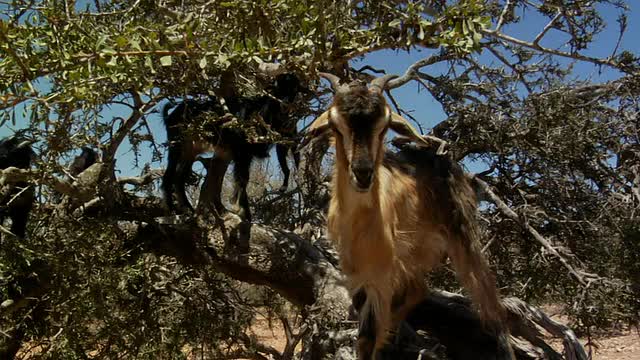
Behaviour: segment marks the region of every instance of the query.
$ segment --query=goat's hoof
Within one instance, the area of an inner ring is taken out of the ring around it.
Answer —
[[[287,191],[288,187],[287,185],[283,184],[278,190],[278,192],[283,193]]]

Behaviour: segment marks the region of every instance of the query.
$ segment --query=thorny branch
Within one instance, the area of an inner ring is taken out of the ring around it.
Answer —
[[[497,30],[493,30],[481,29],[480,31],[487,36],[496,38],[517,45],[557,56],[588,62],[599,65],[602,65],[614,68],[630,74],[638,74],[638,71],[632,71],[625,65],[610,58],[603,59],[595,57],[584,55],[577,52],[570,53],[546,47],[512,37]]]
[[[596,275],[577,270],[552,246],[550,242],[546,239],[524,219],[514,211],[492,190],[489,184],[477,177],[473,177],[474,181],[504,215],[517,223],[533,236],[533,238],[537,241],[546,249],[559,260],[562,264],[577,281],[583,286],[587,286],[588,282],[603,279]]]

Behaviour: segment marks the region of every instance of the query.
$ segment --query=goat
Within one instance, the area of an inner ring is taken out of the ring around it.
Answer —
[[[193,210],[186,196],[185,185],[193,163],[199,154],[209,151],[214,151],[215,155],[208,167],[207,179],[212,181],[213,205],[218,213],[225,212],[220,196],[224,175],[230,161],[234,162],[234,173],[235,187],[233,195],[234,204],[240,216],[250,222],[251,216],[246,189],[249,179],[249,169],[254,158],[266,158],[272,145],[267,143],[251,143],[244,132],[214,124],[205,125],[207,135],[198,137],[194,134],[188,134],[185,128],[195,117],[209,111],[221,117],[226,113],[217,98],[204,102],[198,102],[194,100],[186,100],[181,103],[169,114],[169,105],[164,105],[163,114],[169,144],[167,168],[163,177],[162,187],[166,204],[171,212],[175,210],[172,197],[175,191],[179,208]],[[280,74],[276,78],[271,90],[273,97],[266,95],[254,98],[235,96],[224,99],[231,113],[242,120],[256,113],[277,132],[286,137],[292,137],[297,134],[296,121],[289,120],[289,112],[283,107],[293,101],[301,88],[299,79],[294,74]],[[281,192],[286,190],[290,177],[290,172],[287,162],[287,153],[294,146],[285,144],[276,144],[277,159],[284,176]],[[299,155],[293,151],[296,168],[299,162]]]
[[[69,173],[73,176],[77,176],[96,162],[98,158],[98,155],[95,150],[83,145],[81,155],[76,156],[69,167]]]
[[[11,226],[10,231],[19,237],[24,238],[29,215],[33,205],[34,199],[34,188],[27,182],[20,181],[4,190],[0,194],[0,226],[6,217],[11,218]],[[6,169],[10,167],[15,167],[21,169],[30,169],[33,153],[31,146],[31,142],[23,137],[19,133],[14,135],[0,140],[0,169]]]
[[[387,341],[390,331],[394,331],[411,309],[425,297],[427,289],[423,277],[448,255],[461,282],[471,293],[473,300],[479,307],[481,318],[502,337],[503,311],[493,277],[479,243],[480,232],[475,220],[476,204],[474,191],[459,165],[445,156],[438,155],[424,138],[401,116],[392,112],[383,95],[387,82],[395,76],[387,75],[372,81],[369,85],[359,80],[343,86],[335,75],[320,73],[331,82],[335,94],[331,106],[312,123],[302,142],[301,147],[315,137],[330,135],[334,137],[335,155],[332,183],[332,193],[328,213],[328,235],[337,245],[340,256],[340,263],[353,297],[354,307],[358,310],[359,328],[357,347],[359,359],[375,359]],[[396,153],[386,150],[383,142],[388,128],[423,146],[419,147],[406,146]],[[507,346],[505,358],[512,358],[512,350]]]

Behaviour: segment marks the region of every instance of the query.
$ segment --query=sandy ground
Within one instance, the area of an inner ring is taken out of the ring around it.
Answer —
[[[640,360],[640,334],[635,330],[629,330],[618,335],[614,335],[607,337],[596,339],[595,344],[599,348],[594,350],[593,360]]]
[[[585,338],[580,338],[581,342],[585,347],[585,350],[591,355],[593,360],[640,360],[640,330],[633,328],[629,328],[622,330],[613,330],[603,336],[597,336],[591,339],[590,347],[586,346],[589,340]],[[554,320],[566,325],[568,321],[567,317],[563,315],[561,307],[554,305],[542,306],[542,310]],[[562,339],[550,339],[553,347],[557,350],[562,350]]]
[[[610,333],[606,336],[602,336],[592,339],[592,343],[591,352],[593,360],[640,360],[640,331],[634,328]],[[280,351],[283,350],[286,344],[286,337],[281,323],[277,320],[273,321],[270,328],[268,321],[262,316],[258,315],[254,322],[252,329],[253,334],[260,343],[271,346]],[[26,358],[32,358],[28,355],[33,355],[40,354],[42,349],[30,347],[28,343],[21,351],[19,358],[26,355]],[[561,322],[565,322],[566,318],[559,314],[553,315],[555,311],[543,308],[555,320]],[[549,339],[553,347],[561,351],[562,347],[562,339]],[[581,339],[582,343],[586,345],[587,339]],[[297,332],[297,328],[292,331]]]
[[[592,340],[591,354],[593,360],[640,360],[640,333],[636,328],[613,332],[606,336],[597,337]],[[286,340],[281,324],[277,321],[274,321],[270,329],[265,318],[260,317],[256,319],[252,329],[254,334],[262,343],[273,347],[281,351],[285,348]],[[563,342],[559,339],[557,340],[552,340],[554,347],[561,351]],[[551,317],[557,321],[564,322],[565,318],[560,315],[555,315]],[[584,346],[588,339],[580,339]],[[553,314],[553,310],[547,313]]]

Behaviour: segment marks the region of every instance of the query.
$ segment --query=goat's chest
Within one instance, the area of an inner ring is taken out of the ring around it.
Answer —
[[[346,275],[351,276],[364,276],[368,277],[387,272],[391,270],[394,259],[394,249],[391,228],[382,221],[380,213],[371,208],[361,207],[350,208],[349,206],[341,206],[337,203],[332,203],[328,215],[329,235],[337,245],[340,253],[341,264]]]

